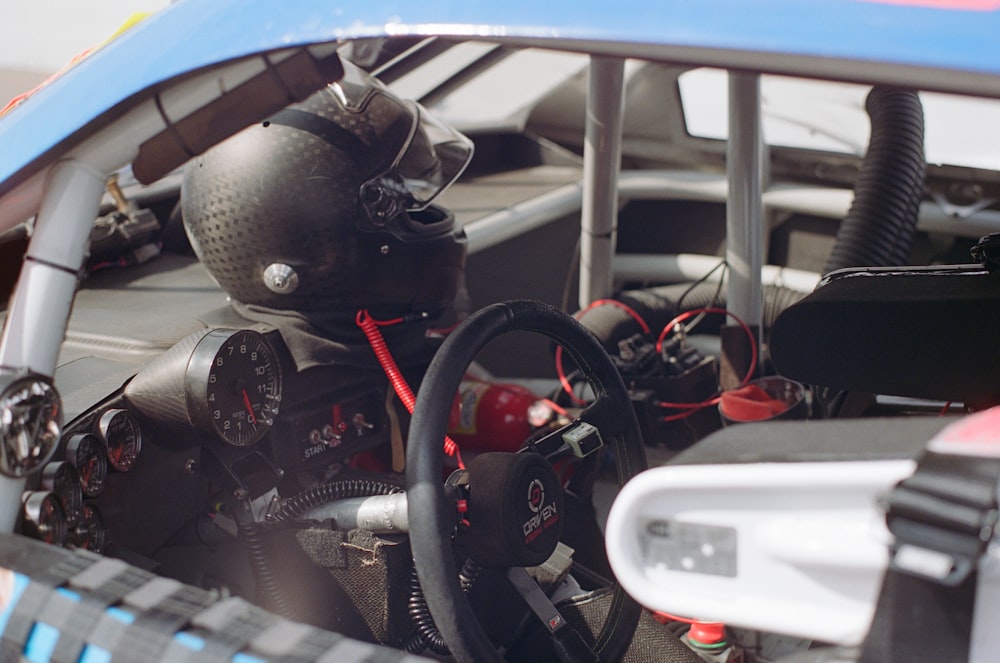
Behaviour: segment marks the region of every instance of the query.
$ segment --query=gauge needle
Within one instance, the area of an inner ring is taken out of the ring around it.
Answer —
[[[244,403],[249,415],[249,420],[252,424],[257,425],[257,421],[252,408],[247,392],[244,388],[241,392]]]

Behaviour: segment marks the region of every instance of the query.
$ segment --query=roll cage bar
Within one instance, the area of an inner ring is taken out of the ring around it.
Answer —
[[[639,2],[597,10],[583,22],[571,3],[464,3],[457,19],[408,21],[378,18],[381,7],[358,8],[359,17],[333,16],[320,0],[302,0],[289,7],[289,27],[269,25],[270,34],[254,22],[269,12],[266,1],[243,4],[226,35],[238,43],[230,49],[207,37],[225,11],[235,12],[239,3],[185,0],[151,19],[151,27],[102,49],[63,78],[0,119],[0,137],[11,159],[0,165],[0,231],[34,217],[32,236],[0,340],[0,369],[8,374],[54,375],[92,222],[97,217],[107,177],[124,166],[139,163],[152,143],[175,153],[172,159],[144,166],[151,180],[242,127],[213,133],[191,118],[238,107],[248,86],[277,74],[279,94],[239,118],[243,126],[320,87],[341,40],[384,36],[448,34],[450,38],[496,40],[511,45],[573,50],[592,53],[583,177],[581,304],[610,294],[618,201],[624,57],[637,56],[684,64],[742,68],[730,74],[727,219],[730,305],[741,318],[760,327],[760,278],[763,256],[762,190],[766,179],[760,128],[760,81],[757,72],[856,79],[859,62],[878,62],[880,66],[865,71],[870,81],[1000,97],[1000,44],[995,40],[1000,12],[955,11],[836,0],[805,4],[790,0],[772,3],[763,15],[749,17],[739,0]],[[86,102],[86,93],[129,58],[168,36],[184,32],[197,37],[184,43],[203,43],[195,55],[152,53],[160,70],[145,84],[133,75],[108,84],[119,94],[104,106]],[[0,532],[13,530],[25,480],[0,476]],[[292,74],[282,79],[281,64],[306,54],[316,75],[304,82]],[[806,28],[787,35],[789,20]],[[816,12],[829,20],[813,27]],[[889,35],[884,28],[888,23],[899,27]],[[37,133],[39,146],[28,145]]]

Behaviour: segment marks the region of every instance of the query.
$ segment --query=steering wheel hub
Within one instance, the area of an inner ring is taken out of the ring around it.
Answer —
[[[470,489],[468,519],[470,523],[467,542],[471,555],[481,564],[488,566],[534,566],[542,563],[552,554],[561,536],[563,521],[563,494],[559,479],[550,463],[537,454],[493,452],[479,455],[468,465]]]

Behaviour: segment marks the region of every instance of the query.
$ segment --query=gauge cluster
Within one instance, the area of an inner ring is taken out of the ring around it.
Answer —
[[[189,523],[205,516],[220,493],[260,495],[292,476],[324,471],[331,463],[400,438],[384,375],[377,369],[368,371],[321,365],[299,373],[278,332],[263,325],[250,328],[204,330],[187,337],[146,365],[119,391],[65,425],[59,447],[23,495],[21,531],[44,541],[118,555],[152,558],[167,541]]]
[[[98,552],[103,551],[108,537],[98,500],[108,488],[112,474],[131,472],[138,464],[142,447],[142,432],[134,416],[124,408],[110,407],[91,414],[80,424],[63,436],[62,454],[57,453],[52,461],[44,466],[36,489],[26,491],[22,498],[23,531],[44,541],[59,545],[70,545]]]

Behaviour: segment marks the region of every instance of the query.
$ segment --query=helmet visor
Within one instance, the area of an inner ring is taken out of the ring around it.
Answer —
[[[439,194],[454,182],[462,173],[471,159],[474,145],[468,138],[438,120],[418,104],[413,103],[416,117],[413,135],[398,156],[396,162],[386,175],[402,183],[409,197],[406,206],[407,211],[418,211],[424,209]]]
[[[474,150],[471,140],[435,118],[416,102],[400,100],[379,81],[360,68],[346,61],[344,78],[330,86],[341,105],[352,115],[363,116],[369,128],[373,160],[381,165],[376,166],[371,177],[362,184],[360,194],[368,219],[359,223],[363,229],[405,231],[400,228],[387,228],[403,212],[420,212],[461,175],[471,159]],[[380,150],[379,146],[400,146],[391,157]],[[408,230],[422,230],[409,224]]]
[[[435,198],[458,178],[470,162],[473,152],[473,143],[465,136],[439,121],[416,102],[405,102],[413,119],[409,135],[387,170],[373,177],[362,185],[361,198],[370,221],[379,229],[390,223],[402,212],[418,212],[426,208]]]

